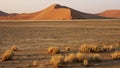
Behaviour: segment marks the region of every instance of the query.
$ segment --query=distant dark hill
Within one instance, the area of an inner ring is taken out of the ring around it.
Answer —
[[[1,17],[0,15],[0,20],[66,20],[81,19],[104,19],[107,17],[98,16],[94,14],[91,14],[78,11],[68,7],[59,5],[60,4],[54,4],[45,9],[44,10],[32,13],[26,13],[13,15],[9,14],[11,15],[7,15],[3,17],[4,16]]]
[[[120,18],[120,10],[109,10],[102,12],[97,14],[97,15],[106,17],[113,18]]]
[[[10,15],[8,13],[1,11],[0,12],[0,16],[5,16]]]

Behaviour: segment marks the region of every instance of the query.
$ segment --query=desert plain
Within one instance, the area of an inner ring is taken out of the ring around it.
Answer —
[[[10,60],[3,62],[0,60],[0,68],[53,68],[53,65],[49,64],[49,63],[51,56],[50,54],[49,56],[47,49],[50,47],[59,47],[62,52],[62,54],[77,53],[79,52],[79,49],[82,44],[87,43],[97,43],[100,45],[106,44],[116,46],[118,46],[116,50],[109,51],[107,52],[101,52],[96,54],[100,54],[100,56],[102,60],[99,62],[89,62],[89,66],[85,66],[81,63],[78,62],[61,64],[59,68],[120,68],[120,60],[112,60],[110,54],[115,52],[119,52],[120,50],[120,20],[118,19],[96,19],[86,20],[82,19],[84,20],[57,21],[26,21],[28,20],[14,21],[9,20],[7,21],[0,21],[0,58],[1,58],[4,52],[8,49],[13,45],[16,45],[18,49],[18,50],[14,52],[14,55],[11,60]],[[70,51],[64,51],[64,47],[70,47]],[[36,64],[36,66],[32,65],[35,64]]]

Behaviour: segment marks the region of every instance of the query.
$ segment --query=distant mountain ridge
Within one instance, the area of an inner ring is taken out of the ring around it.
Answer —
[[[28,13],[18,14],[11,14],[5,13],[4,15],[4,12],[0,13],[0,20],[66,20],[81,19],[106,19],[109,17],[104,17],[100,15],[101,16],[98,16],[99,14],[98,15],[94,14],[85,13],[80,11],[78,11],[74,9],[64,6],[62,6],[58,4],[54,4],[45,9],[44,10],[32,13]]]

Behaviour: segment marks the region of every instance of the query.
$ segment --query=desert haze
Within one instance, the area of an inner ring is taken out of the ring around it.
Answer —
[[[120,17],[119,12],[120,14],[120,11],[114,12],[113,11],[106,13],[94,14],[86,13],[79,11],[73,9],[65,6],[62,6],[58,4],[54,4],[45,9],[37,12],[31,13],[16,14],[15,13],[13,14],[9,14],[1,11],[0,14],[0,20],[66,20],[81,19],[106,19],[115,18],[119,18]]]

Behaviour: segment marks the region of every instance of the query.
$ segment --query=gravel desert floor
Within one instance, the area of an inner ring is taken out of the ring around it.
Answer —
[[[48,54],[48,50],[46,50],[50,47],[54,47],[55,46],[60,48],[63,54],[67,53],[65,54],[71,53],[75,53],[79,52],[79,48],[82,44],[87,43],[99,43],[99,45],[103,45],[105,43],[110,44],[115,46],[117,45],[118,46],[117,50],[106,52],[97,53],[98,55],[99,53],[102,58],[102,61],[100,62],[90,62],[89,66],[85,66],[81,63],[77,62],[73,63],[62,64],[61,63],[60,68],[102,68],[120,68],[120,60],[114,60],[110,59],[110,54],[116,51],[118,51],[120,50],[119,45],[120,47],[120,20],[107,20],[101,19],[103,20],[83,20],[65,21],[0,21],[0,58],[2,58],[3,53],[13,45],[16,45],[18,49],[18,51],[14,52],[14,55],[11,60],[9,60],[4,62],[0,61],[0,68],[52,68],[54,67],[50,64],[49,63],[51,57],[52,56]],[[71,50],[69,52],[65,52],[64,49],[64,47],[70,47]],[[36,64],[36,66],[33,65]]]

